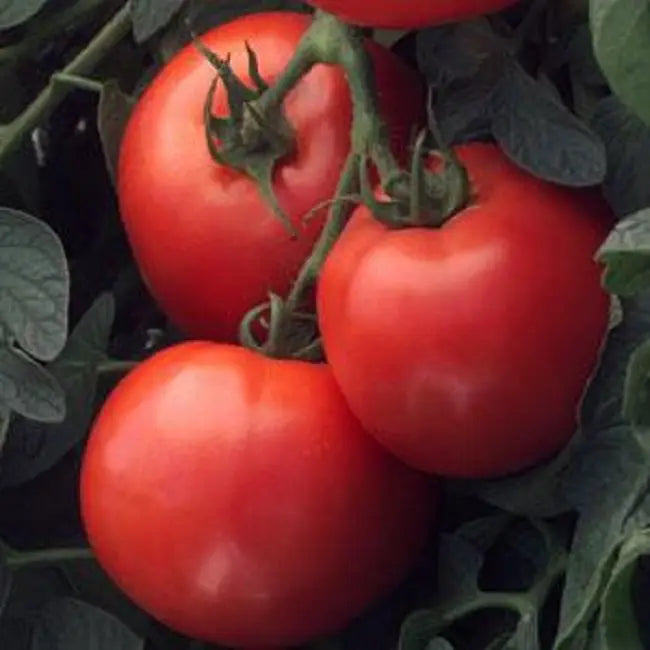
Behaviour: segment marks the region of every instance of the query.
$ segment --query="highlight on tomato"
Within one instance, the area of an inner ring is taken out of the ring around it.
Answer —
[[[124,378],[105,403],[93,427],[83,461],[81,480],[82,515],[91,545],[101,566],[133,601],[161,621],[188,636],[229,646],[248,647],[295,645],[339,629],[403,579],[416,560],[430,530],[435,507],[435,485],[430,478],[401,464],[364,432],[346,404],[327,365],[271,359],[237,346],[189,341],[155,354]]]
[[[348,0],[308,0],[309,4],[334,14],[351,23],[376,27],[405,29],[437,25],[464,20],[496,12],[516,3],[519,0]]]
[[[271,187],[292,228],[275,214],[250,176],[213,160],[206,143],[204,105],[216,72],[205,56],[190,44],[171,59],[140,98],[127,126],[120,152],[117,189],[121,214],[136,261],[151,292],[173,323],[190,337],[235,341],[240,321],[249,310],[267,299],[270,290],[284,296],[322,227],[325,209],[309,220],[303,219],[315,206],[332,198],[350,146],[351,110],[350,92],[341,68],[320,63],[304,76],[286,98],[283,107],[291,147],[274,167]],[[217,27],[200,37],[203,44],[223,59],[228,58],[231,69],[250,89],[256,87],[247,44],[255,53],[258,73],[270,85],[287,65],[312,18],[303,13],[269,12],[249,14]],[[388,50],[369,40],[366,44],[375,68],[381,112],[388,124],[395,153],[405,154],[413,128],[424,120],[423,90],[418,76]],[[226,90],[221,82],[216,88],[212,112],[219,118],[229,114]]]
[[[474,143],[456,149],[469,174],[473,191],[469,205],[439,228],[414,227],[394,230],[376,220],[365,205],[358,208],[324,265],[318,288],[318,313],[325,351],[335,377],[352,410],[367,431],[400,459],[422,470],[450,477],[490,477],[516,472],[549,458],[568,442],[576,427],[576,414],[585,385],[596,365],[608,324],[610,300],[601,287],[601,268],[593,259],[612,223],[612,215],[602,199],[594,194],[551,185],[519,169],[495,145]]]

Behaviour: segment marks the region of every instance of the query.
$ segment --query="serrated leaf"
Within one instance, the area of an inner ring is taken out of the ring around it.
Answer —
[[[133,26],[134,37],[138,43],[145,41],[166,25],[181,8],[186,0],[132,0],[131,5],[131,11]]]
[[[650,292],[645,292],[630,299],[621,300],[624,319],[621,324],[609,333],[607,344],[602,354],[600,365],[590,384],[582,405],[580,418],[583,427],[590,435],[614,426],[626,424],[623,415],[623,404],[629,359],[633,353],[647,338],[650,331]],[[590,443],[587,436],[586,444]]]
[[[650,426],[650,338],[636,349],[630,359],[626,376],[623,410],[624,417],[632,424],[638,426]]]
[[[133,98],[122,92],[117,81],[110,80],[103,85],[99,100],[97,121],[99,134],[108,171],[114,184],[115,183],[119,153],[122,136],[135,102]]]
[[[594,434],[571,466],[567,482],[567,489],[580,515],[573,540],[567,568],[565,587],[562,599],[558,636],[554,647],[558,650],[573,650],[577,639],[588,639],[589,624],[597,609],[604,590],[612,572],[628,519],[637,508],[640,498],[647,489],[648,450],[629,426],[619,425]],[[648,524],[638,517],[636,525]]]
[[[44,368],[19,351],[8,348],[0,348],[0,404],[30,419],[46,422],[60,422],[65,416],[65,395],[58,381]]]
[[[104,611],[80,601],[69,598],[63,598],[50,602],[41,613],[33,635],[31,650],[143,650],[144,642],[113,616]]]
[[[603,188],[605,195],[618,217],[621,218],[650,206],[650,157],[646,154],[650,148],[650,127],[625,107],[616,96],[610,96],[601,100],[596,107],[590,125],[603,141],[606,149],[608,164],[608,169]]]
[[[645,647],[640,637],[632,600],[632,583],[639,558],[645,555],[650,555],[650,532],[645,529],[632,535],[623,543],[610,579],[603,595],[600,613],[598,621],[605,647],[612,649],[623,648],[627,650],[644,650]]]
[[[596,185],[602,182],[606,174],[607,164],[604,146],[600,138],[575,116],[543,85],[534,80],[514,61],[508,68],[492,97],[492,133],[503,150],[516,164],[538,177],[556,183],[569,186],[580,187]]]
[[[596,57],[612,88],[625,104],[650,125],[650,69],[647,64],[650,59],[650,4],[645,0],[590,0],[590,21]]]
[[[597,253],[597,259],[605,264],[604,285],[612,293],[622,296],[631,296],[650,287],[650,207],[630,215],[619,222],[611,232]]]
[[[35,15],[44,7],[48,0],[0,0],[0,30],[11,28],[22,24]]]
[[[23,349],[40,360],[49,361],[55,358],[63,348],[67,333],[67,314],[69,295],[69,278],[66,259],[62,244],[54,232],[44,223],[25,213],[7,208],[0,208],[0,323],[5,325]]]
[[[48,368],[64,389],[68,406],[65,419],[59,424],[45,425],[20,418],[14,418],[9,431],[4,452],[0,459],[0,487],[14,486],[26,482],[52,466],[85,437],[92,418],[97,379],[97,363],[104,359],[116,309],[113,298],[110,294],[102,294],[87,311],[73,330],[62,353]]]

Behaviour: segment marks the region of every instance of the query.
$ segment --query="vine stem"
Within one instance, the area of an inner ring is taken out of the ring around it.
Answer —
[[[310,255],[301,268],[288,296],[282,305],[280,314],[269,331],[269,337],[264,350],[269,356],[277,356],[282,357],[290,355],[292,351],[286,349],[293,318],[300,307],[308,290],[314,285],[325,260],[330,251],[336,242],[346,223],[352,207],[346,197],[357,190],[360,159],[359,154],[352,152],[348,157],[344,166],[326,223]]]
[[[101,374],[125,374],[133,370],[138,365],[138,361],[124,360],[107,360],[98,364],[97,371]]]
[[[13,121],[5,125],[0,126],[0,163],[19,146],[25,136],[40,124],[58,105],[71,89],[70,85],[57,82],[55,74],[50,82],[23,112]],[[61,70],[60,74],[78,77],[83,77],[92,71],[95,67],[129,32],[131,23],[129,3],[127,1],[114,15],[95,36],[84,50],[77,55],[72,61]]]
[[[94,555],[90,548],[62,548],[56,549],[29,551],[9,551],[6,558],[6,563],[10,568],[17,569],[25,567],[31,567],[39,565],[51,565],[64,562],[84,560],[94,560]]]
[[[254,104],[259,113],[264,114],[280,109],[285,98],[305,74],[317,63],[325,63],[343,67],[350,89],[353,107],[352,148],[357,155],[367,155],[377,167],[382,184],[386,185],[401,174],[401,168],[391,149],[387,126],[378,111],[378,95],[372,60],[365,46],[365,37],[361,29],[348,25],[329,13],[317,9],[313,22],[301,40],[291,60],[272,86]]]
[[[26,29],[26,33],[19,42],[0,47],[0,64],[14,63],[24,56],[37,49],[39,45],[45,42],[53,36],[72,25],[83,22],[91,18],[97,10],[105,8],[106,0],[79,0],[70,7],[57,12],[53,15],[48,15],[46,19],[37,18],[34,23],[30,22]]]

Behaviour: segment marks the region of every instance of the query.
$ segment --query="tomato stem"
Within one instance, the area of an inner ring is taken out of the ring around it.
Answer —
[[[273,85],[254,104],[261,114],[278,110],[288,94],[300,80],[317,62],[338,65],[344,69],[350,87],[353,110],[352,146],[355,153],[368,156],[377,167],[382,184],[386,187],[406,178],[391,148],[387,127],[378,110],[378,96],[372,61],[364,45],[365,37],[361,29],[347,24],[331,14],[318,10],[315,14],[313,22],[301,40],[292,59]]]
[[[329,213],[327,221],[310,255],[303,265],[286,300],[282,300],[279,296],[272,294],[268,303],[255,307],[244,317],[240,330],[240,339],[243,345],[275,358],[290,358],[313,361],[321,358],[320,341],[312,335],[305,341],[296,336],[296,326],[315,320],[311,315],[301,313],[300,309],[308,293],[314,286],[326,257],[337,240],[345,225],[354,204],[349,201],[349,195],[358,193],[360,156],[352,151],[345,163]],[[252,332],[252,326],[266,312],[270,312],[269,333],[266,342],[262,345],[258,344]]]
[[[71,85],[64,85],[53,78],[45,88],[19,116],[9,123],[0,125],[0,161],[2,161],[20,146],[26,136],[36,127],[46,119],[72,89]],[[130,3],[125,3],[96,35],[86,48],[79,53],[61,72],[66,75],[83,76],[92,71],[97,65],[129,32],[131,25]]]

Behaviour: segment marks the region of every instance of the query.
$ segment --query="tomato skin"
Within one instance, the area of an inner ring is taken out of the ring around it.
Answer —
[[[366,207],[359,207],[324,265],[318,288],[319,321],[329,364],[351,408],[369,433],[406,463],[423,470],[450,477],[489,477],[519,471],[551,456],[567,442],[576,428],[576,411],[584,386],[595,366],[608,323],[609,299],[600,286],[600,268],[592,259],[613,221],[605,202],[591,194],[557,187],[536,179],[516,167],[494,145],[474,143],[457,149],[471,176],[475,194],[474,202],[439,229],[388,230],[372,218]]]
[[[176,325],[191,337],[235,342],[240,321],[247,311],[268,299],[269,290],[284,296],[322,227],[325,211],[306,225],[303,218],[314,206],[332,197],[350,145],[351,105],[349,91],[342,71],[330,65],[318,65],[292,90],[285,103],[286,115],[296,134],[296,151],[275,169],[274,188],[281,205],[301,234],[294,240],[261,198],[251,178],[215,163],[207,152],[203,122],[203,106],[215,70],[192,45],[178,53],[157,76],[140,99],[128,123],[120,151],[117,188],[121,215],[139,268],[157,302]],[[284,68],[311,20],[306,14],[272,12],[248,15],[218,27],[202,36],[203,43],[224,57],[230,53],[233,71],[250,84],[245,41],[256,51],[262,76],[271,83]],[[376,68],[382,112],[388,123],[396,152],[405,153],[413,125],[424,123],[423,89],[416,75],[388,50],[369,41],[368,46]],[[215,114],[228,115],[225,91],[220,83],[215,100]]]
[[[234,345],[190,341],[162,351],[139,366],[120,383],[106,401],[92,430],[83,463],[81,481],[82,514],[91,545],[104,569],[135,602],[167,625],[192,637],[231,646],[248,647],[294,645],[339,628],[401,580],[416,559],[432,522],[435,487],[430,478],[399,463],[363,431],[344,401],[328,366],[269,359]]]
[[[356,24],[386,28],[405,29],[436,25],[464,20],[487,14],[496,12],[516,3],[519,0],[359,0],[308,0],[309,4],[339,16],[348,22]]]

